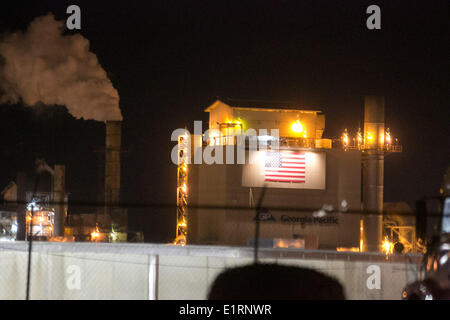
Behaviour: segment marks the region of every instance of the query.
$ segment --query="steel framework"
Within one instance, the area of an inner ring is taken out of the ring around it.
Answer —
[[[186,134],[178,137],[178,152],[177,185],[177,222],[175,244],[180,245],[184,245],[186,244],[188,228],[188,188],[187,190],[188,182],[188,155],[190,148],[189,138]]]

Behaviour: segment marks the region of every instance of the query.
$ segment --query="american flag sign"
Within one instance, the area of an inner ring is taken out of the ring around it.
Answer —
[[[306,183],[306,161],[304,152],[266,152],[265,159],[265,165],[264,169],[265,181],[270,182],[302,183]]]

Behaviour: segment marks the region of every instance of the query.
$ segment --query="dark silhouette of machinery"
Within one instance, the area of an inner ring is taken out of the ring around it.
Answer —
[[[428,241],[427,249],[420,268],[417,281],[408,285],[404,290],[402,294],[402,298],[408,300],[450,300],[450,201],[450,166],[445,176],[441,192],[441,197],[423,199],[417,203],[417,207],[418,215],[423,218],[422,221],[424,225],[422,232],[424,238]],[[429,209],[436,206],[436,202],[439,209],[435,211]]]

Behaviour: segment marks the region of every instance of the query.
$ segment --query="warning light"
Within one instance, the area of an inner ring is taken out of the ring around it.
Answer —
[[[356,140],[357,140],[358,149],[361,149],[363,142],[363,138],[361,130],[361,128],[359,128],[357,134]]]
[[[386,255],[394,253],[393,252],[393,250],[394,244],[391,242],[389,240],[386,236],[382,244],[382,249]]]
[[[349,137],[348,132],[346,127],[342,136],[342,141],[344,149],[344,151],[347,151],[349,143]]]
[[[293,123],[291,128],[293,129],[291,130],[297,133],[302,133],[304,129],[303,130],[303,125],[301,124],[299,120],[298,120]]]
[[[385,133],[385,138],[386,150],[389,151],[391,146],[392,140],[389,128],[388,127]]]

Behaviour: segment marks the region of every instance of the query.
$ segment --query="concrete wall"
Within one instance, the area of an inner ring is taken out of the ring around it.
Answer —
[[[33,246],[30,299],[150,299],[205,299],[212,283],[217,275],[226,268],[252,263],[253,250],[249,248],[206,246],[187,246],[183,247],[168,245],[92,243],[36,243]],[[417,268],[420,256],[394,256],[387,260],[385,256],[376,254],[342,253],[322,251],[314,251],[261,249],[259,254],[261,261],[314,268],[338,279],[344,286],[348,299],[400,299],[402,288],[409,282],[416,280]],[[8,243],[4,242],[0,244],[0,299],[24,299],[26,291],[27,260],[27,242]],[[369,276],[368,269],[372,264],[380,267],[381,289],[369,289],[366,284]]]

